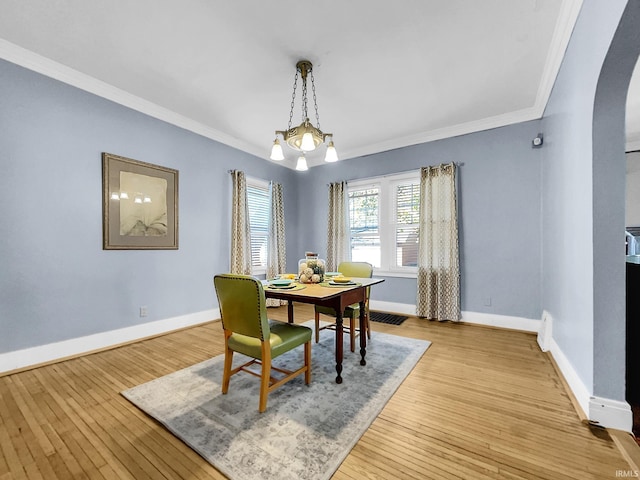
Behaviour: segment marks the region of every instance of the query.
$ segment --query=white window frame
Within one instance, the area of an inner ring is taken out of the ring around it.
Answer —
[[[379,226],[381,257],[381,267],[374,267],[374,274],[385,276],[416,278],[417,274],[417,266],[407,267],[396,265],[396,257],[396,187],[401,184],[412,183],[420,184],[420,170],[415,170],[398,174],[375,177],[347,182],[348,192],[370,188],[377,187],[379,194],[378,200],[379,212]]]
[[[247,200],[249,204],[249,187],[267,191],[267,212],[268,216],[267,223],[267,245],[268,245],[269,226],[271,221],[270,215],[271,209],[270,189],[268,181],[247,176],[246,180],[247,184]],[[266,249],[265,262],[264,266],[255,266],[253,262],[253,249],[251,262],[252,268],[252,275],[266,275],[268,256],[268,252]],[[251,232],[252,239],[254,235],[253,229]],[[269,248],[266,245],[264,249]],[[249,211],[251,209],[248,204]],[[251,216],[250,211],[249,216]]]

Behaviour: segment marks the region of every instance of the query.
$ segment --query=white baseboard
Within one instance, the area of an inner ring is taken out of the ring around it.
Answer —
[[[540,328],[538,332],[537,340],[538,344],[543,352],[549,352],[552,335],[553,322],[550,313],[544,310],[542,316]]]
[[[540,320],[536,319],[529,319],[520,317],[473,312],[462,311],[462,321],[468,323],[483,325],[529,332],[538,332],[540,325]]]
[[[8,372],[108,348],[114,346],[169,332],[175,330],[204,323],[221,317],[218,308],[194,313],[97,334],[0,354],[0,373]],[[629,405],[624,402],[592,396],[556,342],[552,337],[549,343],[549,350],[582,410],[582,415],[601,426],[630,432],[632,428],[632,413]],[[462,312],[462,321],[471,323],[532,332],[537,332],[540,326],[540,321],[518,317],[471,312]],[[415,316],[415,305],[371,300],[370,308],[374,310]]]
[[[372,299],[369,306],[370,310],[401,314],[408,315],[416,315],[416,305],[410,304],[404,304],[392,302],[378,301]]]
[[[572,392],[582,411],[578,412],[581,417],[588,418],[589,407],[589,403],[591,395],[588,389],[580,378],[570,362],[564,354],[553,338],[551,338],[549,344],[549,351],[562,374],[567,384]]]
[[[114,346],[165,333],[175,330],[204,323],[221,317],[219,308],[203,311],[105,332],[35,347],[0,354],[0,373],[26,368],[33,366],[108,348]]]
[[[633,423],[632,412],[628,403],[621,401],[592,396],[589,390],[584,384],[571,364],[553,338],[551,337],[549,350],[582,411],[577,413],[584,418],[588,418],[591,422],[595,423],[604,428],[611,428],[631,432]]]
[[[528,319],[520,317],[475,312],[463,311],[461,313],[462,317],[461,321],[468,323],[505,328],[530,332],[538,332],[540,327],[541,321],[537,319]],[[371,300],[370,305],[371,310],[410,315],[416,315],[416,305],[412,304],[404,304],[392,302],[379,301]]]
[[[589,390],[582,381],[573,367],[553,338],[551,328],[545,337],[545,345],[555,361],[578,404],[576,407],[582,410],[578,415],[606,428],[611,428],[631,432],[632,428],[632,414],[630,406],[625,402],[592,396]],[[463,311],[462,318],[463,322],[537,333],[541,330],[542,320],[500,315]],[[370,308],[374,310],[397,313],[408,315],[415,315],[416,306],[411,304],[404,304],[371,300]]]
[[[603,427],[632,432],[633,420],[633,415],[630,406],[627,402],[618,401],[599,397],[590,397],[589,402],[589,420]]]

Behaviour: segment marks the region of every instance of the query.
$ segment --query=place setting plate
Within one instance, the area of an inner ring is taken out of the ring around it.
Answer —
[[[323,283],[323,285],[331,287],[342,287],[355,286],[360,284],[347,277],[333,276],[335,277],[330,278],[327,282]]]
[[[329,284],[327,285],[334,287],[342,287],[358,285],[359,284],[353,281],[345,282],[338,282],[330,281],[326,283]]]
[[[296,284],[293,280],[285,279],[274,279],[276,280],[271,280],[268,285],[270,288],[281,289],[290,289],[295,288]]]

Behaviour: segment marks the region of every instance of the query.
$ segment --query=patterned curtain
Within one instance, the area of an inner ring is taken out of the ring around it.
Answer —
[[[251,255],[250,232],[249,213],[248,208],[246,178],[244,172],[232,170],[231,172],[233,186],[232,197],[231,249],[231,258],[230,273],[249,275],[251,274]]]
[[[282,185],[278,183],[270,182],[270,208],[269,231],[267,250],[267,260],[266,279],[274,278],[278,274],[286,272],[286,256],[285,233],[284,208],[282,190]],[[288,301],[268,298],[266,301],[266,307],[286,305]]]
[[[336,271],[340,262],[350,260],[350,245],[349,220],[347,204],[348,198],[346,182],[338,182],[329,184],[328,236],[327,245],[327,271]]]
[[[457,211],[455,169],[455,163],[431,167],[421,168],[419,246],[417,288],[417,316],[429,319],[459,321],[461,317],[460,312],[460,288]]]

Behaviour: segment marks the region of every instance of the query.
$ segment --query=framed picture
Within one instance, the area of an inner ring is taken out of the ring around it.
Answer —
[[[103,152],[102,157],[103,181],[103,249],[178,249],[178,171],[173,169],[147,163]]]

